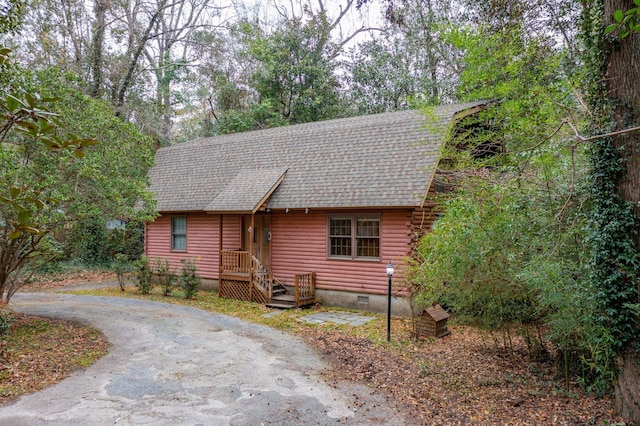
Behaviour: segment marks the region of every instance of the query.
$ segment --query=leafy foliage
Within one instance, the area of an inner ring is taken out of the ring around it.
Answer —
[[[215,124],[209,126],[209,134],[231,133],[341,117],[351,113],[345,101],[337,74],[339,46],[331,42],[331,24],[324,12],[310,13],[303,18],[284,19],[275,29],[268,31],[257,23],[244,21],[233,26],[232,39],[225,42],[237,45],[227,49],[235,49],[236,59],[243,62],[242,76],[228,75],[233,71],[221,71],[213,73],[212,78],[217,83],[209,100]],[[228,66],[233,67],[232,60]]]
[[[143,255],[136,261],[134,265],[136,269],[136,277],[137,279],[136,286],[142,295],[149,295],[153,287],[153,271],[150,266],[149,261],[147,257]]]
[[[5,60],[0,72],[6,84],[0,88],[0,176],[0,239],[2,244],[0,248],[0,295],[6,302],[27,280],[22,278],[22,272],[26,266],[56,255],[55,246],[49,239],[48,235],[59,226],[64,218],[60,206],[64,200],[56,174],[57,163],[64,161],[73,162],[82,157],[84,148],[95,143],[89,139],[67,138],[59,136],[62,129],[57,114],[51,112],[48,105],[52,100],[27,92],[15,92],[10,84],[24,78],[14,75],[20,72],[19,68],[8,63],[8,52],[5,48],[2,54]]]
[[[640,278],[640,218],[638,214],[637,199],[622,190],[624,181],[631,182],[633,194],[637,194],[637,184],[629,174],[633,169],[637,180],[637,154],[626,146],[637,146],[637,136],[631,135],[635,142],[622,135],[596,138],[590,146],[590,167],[591,195],[593,202],[588,231],[588,240],[592,248],[589,264],[592,301],[597,310],[594,316],[595,328],[589,343],[599,351],[588,364],[595,377],[593,383],[597,390],[602,391],[613,382],[617,375],[615,364],[616,358],[629,352],[637,354],[640,349],[638,344],[640,312],[638,308],[638,297]],[[583,12],[583,23],[580,36],[585,48],[584,61],[588,103],[592,113],[589,129],[590,134],[598,135],[638,125],[640,114],[636,106],[632,106],[627,100],[635,100],[634,77],[623,76],[612,85],[606,73],[609,67],[625,68],[633,65],[626,57],[618,55],[623,43],[632,43],[634,37],[629,37],[631,33],[638,32],[637,20],[640,3],[636,1],[627,11],[612,9],[613,16],[605,16],[604,2],[586,2]],[[619,30],[615,48],[611,44],[614,35],[610,33],[615,29]],[[602,31],[612,17],[614,23]],[[617,64],[612,63],[613,54],[617,54]],[[637,405],[637,401],[619,402]],[[610,9],[618,3],[608,3]],[[637,45],[630,44],[632,49],[636,49]]]
[[[12,312],[8,309],[0,309],[0,336],[3,336],[7,334],[14,322],[14,316]]]
[[[386,2],[385,25],[379,36],[363,42],[354,51],[347,67],[350,72],[349,93],[361,113],[369,113],[398,110],[423,105],[438,105],[456,100],[456,84],[459,76],[460,56],[458,49],[446,40],[441,29],[460,22],[462,15],[455,12],[456,6],[454,2],[437,0],[420,0],[395,2],[390,0]]]
[[[125,291],[126,282],[127,278],[134,268],[127,256],[121,253],[119,253],[114,256],[114,262],[112,263],[112,267],[116,274],[117,280],[121,291]]]
[[[185,299],[192,299],[196,293],[202,282],[202,278],[197,275],[197,266],[194,259],[182,259],[181,286],[184,289]]]
[[[435,224],[433,230],[420,241],[418,252],[421,263],[412,279],[422,284],[419,300],[426,306],[435,300],[449,307],[460,315],[489,330],[505,329],[515,325],[536,323],[558,308],[553,301],[562,300],[567,289],[585,274],[578,266],[583,248],[568,225],[575,225],[576,216],[566,223],[560,234],[552,216],[546,211],[550,208],[544,194],[522,181],[511,183],[503,181],[495,185],[479,184],[473,190],[464,192],[446,203],[445,213]],[[560,248],[564,254],[558,257]]]
[[[350,87],[349,94],[359,113],[378,113],[406,109],[426,101],[422,95],[426,95],[425,84],[421,75],[415,75],[424,70],[415,65],[405,51],[408,47],[403,44],[401,38],[391,37],[387,39],[379,38],[363,43],[357,51],[353,53],[350,66],[351,70]]]
[[[139,258],[143,253],[144,241],[144,224],[140,221],[132,220],[125,224],[124,228],[117,227],[110,229],[104,214],[96,210],[96,213],[81,217],[65,235],[64,242],[62,248],[66,260],[75,259],[82,262],[88,266],[108,266],[116,262],[114,256],[123,255],[126,260],[133,261]]]
[[[3,243],[0,252],[0,293],[7,302],[17,289],[28,282],[28,276],[23,278],[23,270],[34,271],[43,263],[61,254],[59,245],[50,237],[89,216],[95,219],[84,224],[92,237],[86,240],[88,260],[95,261],[105,257],[102,243],[105,239],[105,231],[100,221],[107,217],[125,216],[140,219],[153,217],[153,204],[151,195],[146,189],[146,171],[153,161],[152,147],[149,139],[144,137],[131,126],[121,122],[107,105],[91,99],[73,87],[73,83],[54,70],[34,75],[15,66],[7,66],[2,71],[6,77],[5,84],[0,90],[0,161],[2,165],[0,199],[0,237]],[[59,113],[53,113],[54,108],[68,116],[64,126]],[[75,135],[76,130],[86,135],[82,138]],[[24,87],[22,92],[15,91],[14,86]],[[139,201],[142,208],[134,208]]]
[[[571,377],[578,377],[583,385],[595,391],[604,391],[614,377],[612,341],[617,339],[611,326],[602,322],[602,292],[590,277],[589,267],[595,242],[589,236],[588,209],[599,204],[589,189],[587,151],[559,126],[568,119],[576,129],[583,125],[581,111],[574,95],[572,75],[580,77],[582,73],[564,51],[558,51],[547,39],[531,37],[520,25],[510,25],[502,29],[448,28],[447,38],[463,52],[465,68],[460,75],[460,97],[471,99],[486,98],[499,100],[497,105],[480,114],[475,121],[461,122],[445,155],[451,175],[460,176],[454,184],[459,190],[455,197],[447,201],[444,213],[430,234],[421,241],[418,252],[421,263],[412,270],[421,288],[420,299],[426,304],[438,300],[461,315],[490,330],[507,329],[524,323],[549,325],[548,337],[556,348],[568,388]],[[501,147],[487,155],[480,155],[482,147]],[[619,237],[631,230],[615,227]],[[481,179],[463,177],[480,175]]]
[[[157,277],[158,283],[162,289],[164,296],[168,296],[172,294],[173,287],[176,283],[177,279],[175,272],[171,268],[171,266],[168,260],[164,259],[157,258],[154,262],[154,272]]]
[[[319,13],[306,22],[296,19],[286,20],[283,25],[267,36],[257,33],[250,34],[248,54],[258,62],[257,72],[253,76],[255,87],[261,98],[270,100],[271,104],[282,118],[293,124],[338,117],[343,111],[338,81],[334,74],[335,64],[332,57],[334,50],[329,39],[329,23],[324,13]]]
[[[7,0],[0,5],[0,34],[14,31],[19,26],[22,19],[22,15],[25,4],[24,0]]]
[[[614,12],[613,17],[615,22],[605,28],[605,35],[618,29],[620,38],[624,38],[635,32],[640,32],[640,0],[634,0],[635,7],[630,8],[625,11],[619,9]]]

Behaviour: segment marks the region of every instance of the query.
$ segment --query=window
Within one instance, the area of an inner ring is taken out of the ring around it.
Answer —
[[[171,250],[178,251],[186,251],[187,243],[186,217],[172,217],[171,220]]]
[[[356,257],[379,258],[380,230],[380,222],[379,218],[356,218]]]
[[[329,257],[338,258],[361,259],[373,259],[378,260],[380,256],[380,218],[376,216],[335,216],[329,218]]]
[[[352,257],[352,218],[330,218],[329,232],[330,250],[329,252],[331,257]]]

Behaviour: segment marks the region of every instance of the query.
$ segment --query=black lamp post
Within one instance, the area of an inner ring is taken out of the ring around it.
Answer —
[[[388,298],[387,321],[387,340],[389,343],[391,336],[391,300],[392,282],[392,278],[394,273],[394,269],[393,265],[390,260],[387,265],[386,270],[388,278]]]

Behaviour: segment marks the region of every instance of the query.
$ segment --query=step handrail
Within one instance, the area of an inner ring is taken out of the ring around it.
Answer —
[[[251,255],[251,270],[252,284],[270,301],[273,296],[273,276],[271,273],[255,256]]]

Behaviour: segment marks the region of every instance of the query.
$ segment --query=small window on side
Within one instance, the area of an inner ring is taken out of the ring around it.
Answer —
[[[186,217],[173,217],[171,220],[171,250],[176,251],[186,251],[187,245],[187,223]]]

